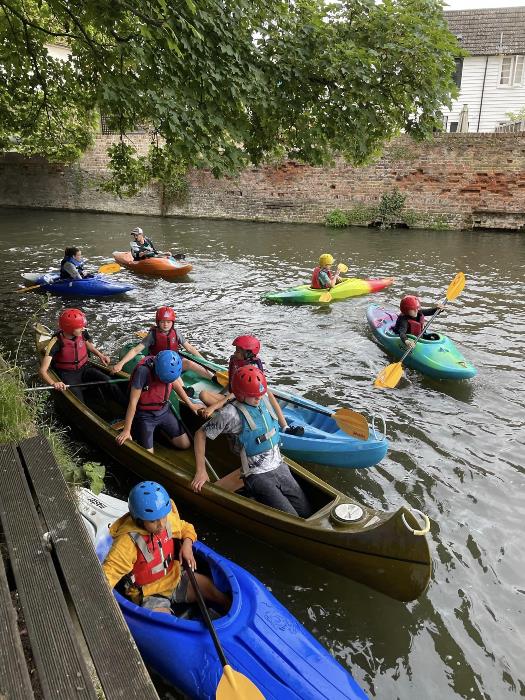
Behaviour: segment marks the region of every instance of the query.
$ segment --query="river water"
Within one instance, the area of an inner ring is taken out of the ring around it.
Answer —
[[[23,271],[47,271],[57,265],[65,245],[77,245],[96,268],[116,250],[127,250],[131,228],[141,225],[161,249],[184,251],[195,267],[191,277],[177,284],[118,273],[135,284],[135,291],[114,300],[65,301],[68,306],[82,306],[97,345],[114,356],[120,344],[134,339],[135,332],[148,327],[158,306],[169,303],[177,309],[178,323],[191,342],[212,359],[226,360],[234,336],[251,331],[262,340],[262,356],[273,384],[292,389],[330,407],[344,406],[381,413],[388,422],[389,453],[379,466],[365,470],[314,469],[324,479],[373,507],[392,511],[403,504],[425,511],[433,522],[429,536],[434,565],[431,587],[419,600],[405,605],[324,570],[322,550],[317,568],[219,526],[198,514],[182,513],[185,518],[196,523],[207,542],[257,575],[274,593],[341,662],[372,697],[387,699],[515,698],[525,696],[524,570],[525,462],[524,457],[525,235],[516,233],[347,230],[336,232],[317,226],[244,223],[53,212],[0,210],[0,237],[3,253],[1,340],[31,375],[36,369],[30,332],[18,348],[22,327],[35,314],[52,328],[65,302],[54,296],[42,310],[42,294],[14,294]],[[392,392],[373,389],[373,378],[390,361],[374,343],[364,316],[370,301],[395,305],[404,293],[415,293],[428,306],[441,299],[458,269],[467,273],[466,289],[433,327],[448,334],[480,372],[470,382],[448,383],[426,379],[412,371]],[[305,281],[321,252],[330,252],[356,276],[395,276],[396,284],[372,298],[363,297],[322,307],[265,305],[259,299],[264,292]],[[122,478],[111,468],[108,485],[125,492]]]

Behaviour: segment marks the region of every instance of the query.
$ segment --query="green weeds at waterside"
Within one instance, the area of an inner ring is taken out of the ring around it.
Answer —
[[[51,424],[45,413],[48,399],[39,392],[24,392],[25,386],[21,369],[15,364],[8,363],[0,354],[0,444],[20,441],[33,436],[39,431],[48,439],[54,454],[67,482],[72,486],[88,485],[97,494],[103,489],[105,470],[104,466],[95,462],[82,463],[72,450],[68,442],[66,430]]]

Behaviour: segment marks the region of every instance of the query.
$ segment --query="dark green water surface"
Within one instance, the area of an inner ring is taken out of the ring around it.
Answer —
[[[31,211],[2,210],[0,214],[2,265],[0,335],[4,348],[16,353],[22,328],[40,306],[41,294],[15,294],[22,272],[47,271],[57,266],[65,245],[78,245],[94,268],[109,260],[113,250],[127,250],[131,227],[142,226],[160,248],[185,251],[195,268],[190,277],[175,283],[138,277],[124,271],[115,278],[131,280],[137,289],[121,298],[78,302],[52,297],[40,320],[53,327],[64,305],[82,307],[97,345],[116,358],[118,346],[133,339],[135,331],[148,328],[158,305],[173,304],[186,337],[211,359],[226,360],[234,337],[247,331],[258,335],[270,380],[332,407],[344,405],[385,416],[392,448],[378,468],[344,471],[318,467],[318,475],[373,507],[392,511],[404,504],[426,511],[432,522],[429,538],[435,568],[428,592],[414,603],[402,604],[324,570],[322,550],[317,568],[216,525],[199,513],[182,512],[185,519],[195,522],[207,542],[257,575],[354,676],[372,697],[389,699],[456,698],[500,700],[525,696],[524,570],[525,462],[524,455],[525,391],[524,333],[525,329],[525,235],[508,233],[344,230],[336,233],[319,226],[280,225]],[[447,333],[480,371],[476,379],[462,383],[436,382],[411,371],[394,392],[373,389],[373,378],[390,361],[374,343],[364,317],[370,302],[396,304],[404,293],[416,293],[428,306],[439,300],[458,269],[467,273],[467,287],[434,327]],[[329,252],[348,265],[351,276],[396,276],[395,286],[372,297],[363,297],[322,307],[290,307],[261,304],[262,293],[305,281],[321,252]],[[31,332],[19,346],[19,360],[30,376],[36,369]],[[126,496],[127,480],[110,466],[109,485],[117,495]],[[104,457],[91,449],[90,455],[107,462]]]

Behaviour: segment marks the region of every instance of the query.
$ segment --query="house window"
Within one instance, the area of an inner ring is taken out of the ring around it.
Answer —
[[[454,82],[458,88],[461,88],[462,73],[463,65],[463,58],[455,58],[455,70],[452,77]]]
[[[525,64],[525,56],[521,55],[516,55],[512,56],[504,56],[502,59],[499,86],[509,86],[522,85],[523,81]]]
[[[450,121],[450,133],[454,133],[457,132],[458,124],[460,122],[456,121],[452,121],[451,123]]]

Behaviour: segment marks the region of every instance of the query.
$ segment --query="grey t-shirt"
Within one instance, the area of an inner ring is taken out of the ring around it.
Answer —
[[[154,343],[154,337],[153,333],[150,328],[147,336],[141,341],[145,348],[145,353],[148,354],[149,349]],[[187,342],[185,337],[181,331],[177,329],[175,329],[179,346],[183,346]],[[157,335],[161,337],[162,333],[160,330],[157,330]]]
[[[223,408],[215,412],[209,421],[205,424],[203,428],[207,438],[213,440],[221,434],[226,434],[233,439],[233,450],[239,455],[241,448],[240,443],[236,438],[242,431],[243,423],[242,419],[237,410],[232,404],[226,404]],[[247,457],[247,468],[242,467],[243,475],[247,476],[269,472],[277,468],[283,461],[278,444],[269,450],[259,454]]]

